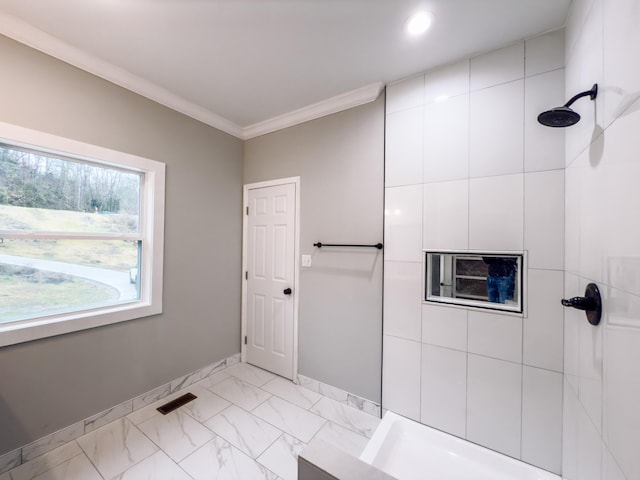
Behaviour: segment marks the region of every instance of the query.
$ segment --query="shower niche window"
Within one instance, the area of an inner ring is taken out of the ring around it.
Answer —
[[[425,251],[425,301],[460,305],[518,313],[523,313],[522,287],[523,283],[523,255],[518,253],[484,253]]]

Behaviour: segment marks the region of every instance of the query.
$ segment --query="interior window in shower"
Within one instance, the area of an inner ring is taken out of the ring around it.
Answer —
[[[519,313],[523,312],[522,286],[523,282],[523,253],[495,253],[443,252],[425,251],[425,302],[447,303]]]

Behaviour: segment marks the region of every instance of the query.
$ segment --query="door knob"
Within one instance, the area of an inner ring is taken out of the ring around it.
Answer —
[[[291,295],[292,291],[292,289],[291,288],[287,288],[283,290],[283,293],[286,295]]]

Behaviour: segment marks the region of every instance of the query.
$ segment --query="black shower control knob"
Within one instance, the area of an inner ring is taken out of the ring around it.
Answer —
[[[589,323],[594,326],[599,324],[602,316],[602,299],[599,289],[595,283],[589,283],[586,288],[584,297],[575,297],[568,299],[562,299],[561,302],[563,306],[570,307],[585,311],[586,316]]]
[[[292,291],[292,289],[291,288],[287,288],[283,290],[283,293],[286,295],[291,295]]]
[[[580,310],[589,311],[593,310],[597,307],[595,301],[593,298],[581,297],[574,297],[570,299],[562,299],[562,306],[572,307]]]

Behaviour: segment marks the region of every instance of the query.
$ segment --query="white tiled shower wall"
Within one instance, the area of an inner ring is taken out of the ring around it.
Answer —
[[[563,311],[559,301],[563,293],[564,243],[564,194],[565,142],[563,130],[541,127],[535,119],[540,112],[565,102],[564,33],[560,30],[428,72],[387,87],[385,210],[385,283],[383,385],[383,407],[419,421],[557,473],[561,471],[563,343]],[[525,318],[422,303],[422,249],[528,251],[526,284],[529,311]]]
[[[575,108],[583,116],[580,123],[566,131],[566,205],[565,296],[581,295],[587,283],[595,280],[603,296],[604,313],[602,322],[597,328],[587,324],[581,312],[567,310],[565,317],[565,348],[563,474],[568,480],[640,480],[640,217],[638,213],[640,196],[640,0],[574,0],[566,28],[566,97],[587,89],[594,83],[599,83],[599,95],[595,102],[581,101]]]

